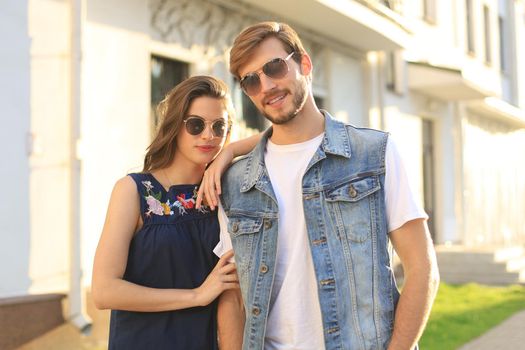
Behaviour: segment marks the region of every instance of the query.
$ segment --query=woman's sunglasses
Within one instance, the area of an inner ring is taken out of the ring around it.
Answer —
[[[207,121],[203,118],[198,116],[190,116],[182,121],[186,124],[185,125],[186,131],[191,135],[196,136],[201,134],[205,129],[208,124],[210,124],[213,136],[222,138],[227,134],[229,127],[228,122],[224,119],[220,118],[212,121]]]
[[[291,52],[286,58],[275,58],[265,63],[259,71],[249,73],[243,77],[240,81],[240,85],[242,89],[247,95],[251,96],[255,95],[259,93],[261,89],[261,83],[260,76],[261,72],[271,79],[280,79],[286,76],[289,71],[289,67],[287,61],[293,56],[295,52]]]

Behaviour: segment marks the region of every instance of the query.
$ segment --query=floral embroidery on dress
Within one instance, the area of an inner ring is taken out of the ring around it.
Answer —
[[[164,215],[174,215],[174,208],[177,208],[179,215],[187,214],[187,209],[194,209],[197,195],[197,188],[193,189],[193,193],[189,192],[177,194],[176,199],[172,204],[168,198],[165,203],[161,203],[162,191],[155,192],[153,191],[154,187],[151,183],[151,181],[142,181],[142,183],[146,189],[146,194],[144,197],[148,206],[148,208],[145,214],[149,216],[153,214],[161,216]],[[203,213],[209,212],[204,205],[197,211]]]

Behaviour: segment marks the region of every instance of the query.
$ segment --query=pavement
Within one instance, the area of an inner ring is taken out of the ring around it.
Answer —
[[[525,311],[522,311],[515,314],[497,326],[491,329],[479,337],[462,346],[458,350],[520,350],[525,350]]]
[[[86,297],[86,314],[92,321],[92,327],[87,334],[83,334],[69,322],[67,322],[18,348],[15,350],[104,350],[108,349],[109,322],[110,316],[109,310],[97,310],[94,305],[89,292]]]

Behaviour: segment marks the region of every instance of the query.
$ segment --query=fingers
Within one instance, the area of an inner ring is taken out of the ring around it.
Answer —
[[[236,271],[236,267],[235,263],[227,263],[226,265],[219,268],[219,272],[225,274],[229,274],[235,271]]]
[[[231,273],[233,274],[226,274],[221,277],[221,281],[224,283],[234,282],[238,282],[238,277],[236,273]]]
[[[232,289],[239,289],[240,287],[238,276],[236,273],[229,273],[231,274],[226,274],[221,276],[220,278],[222,291]]]
[[[211,210],[215,210],[218,204],[220,191],[221,191],[220,180],[221,177],[220,172],[214,171],[213,163],[205,172],[198,191],[197,195],[196,204],[196,208],[199,209],[203,203],[208,205]],[[207,203],[204,202],[207,201]]]
[[[218,194],[219,196],[222,192],[221,191],[221,174],[218,172],[217,171],[214,175],[214,179],[217,196],[217,200],[218,198]]]
[[[223,286],[223,291],[227,290],[236,289],[240,289],[240,286],[238,282],[231,282],[229,283],[225,283]]]
[[[219,260],[218,265],[222,262],[221,266],[225,265],[233,256],[234,258],[234,253],[233,249],[231,249],[229,250],[223,254]]]
[[[201,186],[199,186],[198,193],[197,192],[196,207],[198,209],[200,209],[202,202],[204,194],[204,188],[201,183]]]
[[[219,200],[219,196],[221,193],[221,172],[217,171],[216,172],[214,167],[211,171],[209,178],[209,197],[208,197],[213,206],[213,210],[217,205],[218,207]]]
[[[214,179],[213,175],[210,175],[206,177],[205,190],[206,197],[208,201],[208,204],[213,211],[217,205],[216,200],[216,196],[214,183]]]

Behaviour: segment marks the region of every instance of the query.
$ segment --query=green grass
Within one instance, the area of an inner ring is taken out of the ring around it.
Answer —
[[[467,342],[477,337],[492,327],[498,324],[516,312],[525,308],[525,287],[516,285],[504,287],[496,287],[473,284],[457,285],[449,285],[442,283],[432,310],[428,324],[422,338],[419,343],[422,350],[451,350],[456,349]]]

